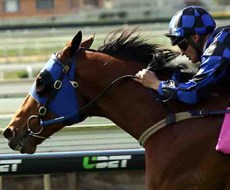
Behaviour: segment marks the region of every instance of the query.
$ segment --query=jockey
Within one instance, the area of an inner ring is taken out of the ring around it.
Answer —
[[[186,55],[193,63],[200,62],[198,72],[187,82],[179,82],[172,79],[165,81],[160,81],[154,72],[144,69],[136,74],[136,77],[135,81],[139,82],[145,86],[155,90],[161,95],[166,98],[170,98],[172,97],[180,101],[190,104],[195,104],[207,93],[205,93],[208,87],[221,81],[230,81],[230,27],[229,25],[217,28],[214,20],[210,14],[203,8],[196,6],[189,6],[177,12],[172,18],[169,25],[169,32],[165,35],[170,38],[172,45],[177,45],[180,49],[182,55]]]

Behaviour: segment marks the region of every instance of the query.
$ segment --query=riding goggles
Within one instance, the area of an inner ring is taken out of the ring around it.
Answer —
[[[189,40],[185,39],[182,40],[177,44],[179,48],[183,51],[186,51],[189,45]]]

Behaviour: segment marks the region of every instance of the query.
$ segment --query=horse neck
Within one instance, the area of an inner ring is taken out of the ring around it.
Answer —
[[[138,139],[143,132],[147,129],[161,120],[164,119],[167,114],[167,110],[165,106],[156,101],[157,92],[154,93],[140,84],[135,82],[131,79],[126,80],[116,84],[87,110],[87,115],[92,116],[101,116],[109,119],[137,139]],[[143,68],[140,64],[123,61],[107,55],[96,52],[83,52],[80,53],[78,61],[78,73],[77,75],[79,83],[83,83],[79,87],[82,94],[88,102],[92,100],[101,92],[113,81],[119,77],[125,75],[133,75]],[[190,106],[176,101],[171,101],[168,106],[172,108],[172,112],[177,112],[186,111],[190,109],[223,109],[224,104],[226,105],[226,99],[221,96],[217,96],[212,102],[205,101],[194,106]],[[218,106],[216,106],[216,102],[218,102]]]
[[[165,109],[159,103],[155,101],[155,94],[152,93],[146,88],[131,79],[127,79],[116,84],[87,110],[87,115],[92,116],[100,116],[108,118],[135,138],[138,139],[139,137],[144,131],[162,118],[163,119],[165,113]],[[104,90],[106,86],[119,77],[125,75],[133,75],[143,68],[139,64],[122,61],[120,60],[104,54],[100,54],[96,52],[81,52],[78,57],[77,76],[77,81],[79,81],[79,90],[87,101],[93,100],[98,94]]]

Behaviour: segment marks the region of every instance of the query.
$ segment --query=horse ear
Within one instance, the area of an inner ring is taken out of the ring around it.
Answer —
[[[81,43],[81,47],[86,48],[90,48],[94,40],[95,36],[95,35],[94,33],[91,37]]]
[[[71,42],[71,56],[74,56],[79,48],[82,40],[82,33],[80,30],[74,37]]]

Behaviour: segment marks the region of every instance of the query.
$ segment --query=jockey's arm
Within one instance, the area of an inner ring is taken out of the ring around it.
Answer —
[[[229,48],[227,53],[226,51],[226,55],[216,56],[203,55],[202,57],[202,61],[199,69],[197,73],[192,79],[187,82],[179,83],[173,80],[161,81],[159,86],[158,89],[159,94],[165,97],[166,98],[173,97],[173,98],[186,103],[193,104],[197,103],[200,99],[207,95],[207,90],[209,86],[216,83],[224,78],[229,77],[230,75],[230,52]]]

